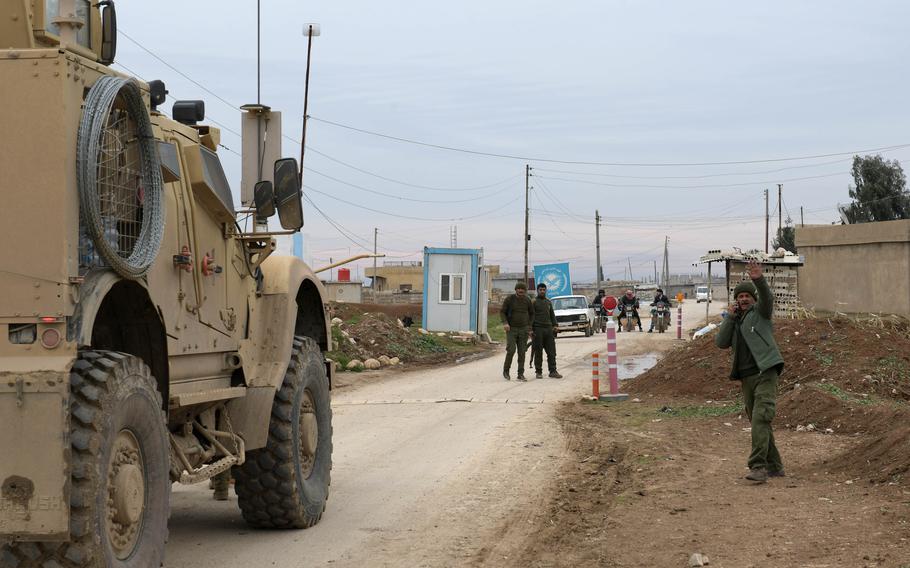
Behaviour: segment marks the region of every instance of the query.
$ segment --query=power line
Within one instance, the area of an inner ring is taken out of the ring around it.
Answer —
[[[870,152],[891,150],[910,147],[910,143],[866,149],[811,155],[788,157],[747,160],[714,161],[700,162],[656,162],[652,163],[636,162],[602,162],[554,159],[488,152],[425,142],[368,130],[324,119],[310,115],[308,119],[351,131],[405,143],[438,149],[488,157],[511,159],[524,161],[578,165],[610,166],[625,167],[679,167],[702,166],[733,165],[782,162],[824,158],[849,155]]]
[[[340,234],[354,245],[368,252],[373,252],[370,248],[361,243],[358,242],[347,234],[349,231],[333,220],[324,212],[316,204],[308,195],[303,194],[304,199],[306,199],[309,204],[314,207],[319,214]]]
[[[345,185],[370,193],[394,199],[422,203],[434,203],[439,204],[472,202],[497,196],[494,192],[489,194],[465,199],[453,200],[428,200],[410,197],[391,194],[371,189],[349,182],[334,177],[307,166],[306,171]]]
[[[420,221],[458,221],[482,217],[500,210],[516,202],[520,198],[516,197],[500,206],[480,214],[462,217],[448,218],[416,218],[410,215],[404,215],[376,209],[345,200],[325,192],[323,192],[311,186],[305,185],[304,187],[313,192],[354,207],[389,216],[406,219]]]
[[[828,178],[848,175],[848,172],[837,172],[827,174],[775,180],[770,180],[717,184],[691,185],[673,185],[619,184],[586,180],[555,177],[537,176],[540,178],[551,180],[623,189],[659,190],[670,189],[687,189],[691,190],[702,189],[713,189],[737,187],[747,187],[789,182]]]
[[[566,170],[542,168],[535,168],[539,171],[555,173],[624,179],[638,179],[645,180],[650,179],[661,180],[684,179],[699,179],[751,175],[762,175],[772,173],[777,173],[797,169],[802,169],[818,167],[843,163],[852,159],[845,160],[841,159],[811,164],[806,164],[759,171],[743,172],[730,172],[682,176],[642,176],[589,172],[584,172],[576,170]]]
[[[235,110],[239,110],[239,106],[226,100],[172,65],[123,31],[123,28],[118,28],[118,34],[123,36],[138,47],[166,66],[204,91],[223,103],[231,107]]]
[[[333,157],[310,146],[307,146],[307,150],[323,157],[331,161],[339,164],[364,174],[393,183],[415,188],[433,191],[453,192],[462,191],[472,191],[492,188],[517,179],[519,175],[514,175],[497,182],[474,187],[454,188],[444,188],[411,183],[381,175],[361,168]],[[298,145],[300,141],[295,141]]]

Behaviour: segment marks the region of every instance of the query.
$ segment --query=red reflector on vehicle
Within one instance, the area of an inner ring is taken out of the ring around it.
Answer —
[[[52,349],[59,345],[61,337],[59,332],[55,329],[47,329],[42,332],[41,337],[41,343],[45,348]]]

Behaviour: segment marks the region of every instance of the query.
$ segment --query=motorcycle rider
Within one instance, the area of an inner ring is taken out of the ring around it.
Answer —
[[[658,303],[663,302],[667,307],[669,311],[671,304],[669,298],[667,297],[662,289],[658,288],[655,293],[654,299],[650,305],[655,307]],[[652,333],[654,328],[654,319],[652,318],[651,324],[648,333]]]
[[[597,295],[593,300],[591,304],[598,319],[597,327],[598,329],[604,326],[604,319],[607,315],[603,307],[603,303],[605,296],[605,289],[599,289]]]
[[[625,314],[625,309],[627,306],[631,306],[633,310],[633,315],[637,324],[639,332],[643,331],[639,314],[638,309],[640,306],[638,298],[631,289],[627,289],[624,295],[619,298],[618,306],[619,310],[619,319],[618,317],[619,326],[618,331],[622,331],[622,319]]]

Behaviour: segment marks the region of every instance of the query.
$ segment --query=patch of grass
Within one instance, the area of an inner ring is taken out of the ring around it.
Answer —
[[[833,364],[834,360],[832,355],[825,353],[821,353],[814,350],[813,354],[819,363],[825,366],[830,366]]]
[[[815,386],[820,390],[826,392],[844,401],[866,405],[873,404],[875,401],[870,397],[861,397],[842,389],[836,385],[828,383],[819,383]]]
[[[488,332],[492,341],[499,343],[506,343],[506,333],[499,321],[494,322],[490,322],[488,326]]]
[[[741,401],[734,402],[736,403],[725,405],[714,405],[690,406],[673,409],[668,412],[659,412],[659,414],[682,418],[699,418],[716,417],[734,413],[738,413],[743,411],[743,405]]]
[[[903,381],[910,382],[910,363],[899,357],[894,355],[890,355],[878,359],[876,363],[877,368],[874,374],[877,378],[892,378]]]
[[[440,342],[438,337],[433,335],[421,335],[415,338],[415,345],[420,351],[430,353],[444,353],[449,350]]]

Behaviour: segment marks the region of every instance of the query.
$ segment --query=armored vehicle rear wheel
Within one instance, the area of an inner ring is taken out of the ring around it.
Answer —
[[[294,337],[291,357],[283,381],[274,398],[267,447],[247,452],[245,464],[233,469],[239,504],[244,518],[249,525],[262,528],[307,528],[318,523],[325,508],[330,481],[332,446],[332,417],[328,381],[321,351],[313,338]]]
[[[71,453],[70,524],[71,540],[67,543],[17,543],[0,552],[1,565],[23,568],[32,566],[78,568],[98,567],[143,568],[162,566],[166,541],[170,494],[168,439],[161,398],[149,368],[137,357],[110,351],[85,351],[80,354],[70,373],[71,399]]]

